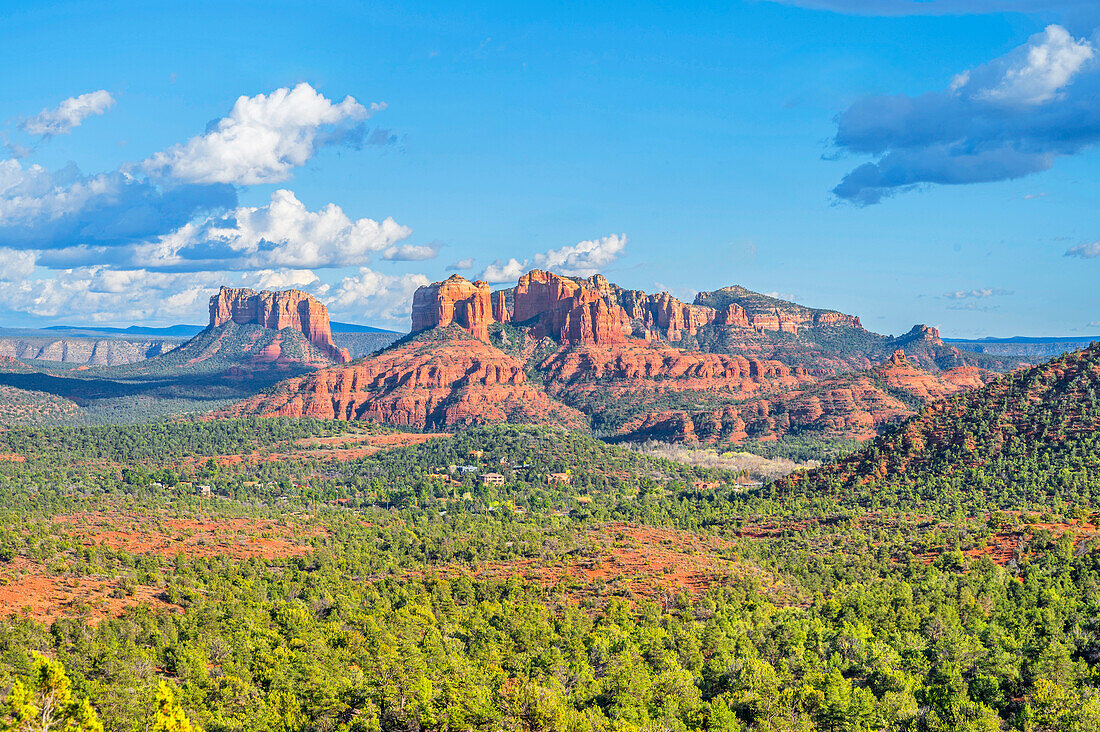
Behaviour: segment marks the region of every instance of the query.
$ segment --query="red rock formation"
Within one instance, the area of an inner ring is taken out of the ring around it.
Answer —
[[[865,440],[876,436],[885,427],[913,414],[911,399],[928,404],[959,392],[978,388],[995,378],[993,373],[967,366],[939,373],[931,373],[911,365],[900,350],[885,363],[867,371],[835,377],[794,390],[750,399],[715,410],[690,413],[681,410],[661,411],[640,415],[623,429],[632,436],[691,441],[740,443],[751,434],[758,439],[770,439],[805,430],[824,436]]]
[[[730,326],[741,328],[751,328],[752,325],[744,309],[740,306],[734,303],[730,303],[720,311],[714,320],[715,324]]]
[[[492,309],[493,319],[499,323],[508,323],[511,319],[506,300],[506,294],[503,290],[492,294]]]
[[[578,430],[588,427],[584,415],[551,399],[541,388],[528,382],[523,363],[484,342],[473,340],[445,341],[415,341],[348,366],[329,368],[283,382],[272,390],[227,409],[226,415],[303,416],[344,420],[368,420],[424,429],[502,422],[554,423]]]
[[[555,382],[606,380],[620,380],[631,382],[654,379],[675,381],[677,385],[672,388],[691,389],[713,387],[752,391],[756,383],[769,379],[779,380],[776,385],[793,386],[813,380],[800,369],[791,369],[776,361],[764,361],[732,355],[691,352],[665,346],[635,342],[624,345],[563,349],[549,356],[539,367]]]
[[[713,293],[700,293],[716,303],[715,308],[700,301],[687,305],[666,292],[653,295],[612,285],[601,274],[582,280],[534,269],[522,276],[513,292],[513,307],[509,313],[505,292],[490,294],[482,283],[470,283],[456,274],[446,281],[419,289],[414,298],[412,332],[455,322],[480,339],[486,339],[488,323],[516,321],[535,338],[549,336],[568,344],[597,345],[626,342],[631,334],[649,340],[676,342],[697,334],[701,328],[710,324],[760,333],[774,331],[796,334],[803,327],[832,326],[862,328],[858,318],[830,311],[815,310],[760,295],[735,286]]]
[[[256,324],[274,330],[290,328],[300,331],[315,346],[338,363],[345,363],[351,360],[347,350],[338,348],[333,341],[327,307],[308,294],[297,290],[274,292],[222,287],[218,294],[210,299],[210,327],[218,327],[230,322],[241,324]]]
[[[456,323],[476,338],[483,340],[488,340],[488,325],[494,322],[494,307],[489,286],[480,280],[472,283],[456,273],[445,281],[418,288],[414,294],[412,310],[412,332]]]
[[[772,297],[759,294],[738,286],[731,286],[712,292],[699,292],[695,299],[695,305],[726,309],[732,305],[738,307],[749,326],[761,332],[770,331],[796,333],[802,328],[830,326],[863,329],[858,317],[833,311],[813,309]],[[735,316],[730,319],[741,325],[741,317]]]
[[[513,321],[530,325],[532,337],[552,336],[568,344],[601,344],[624,343],[628,340],[622,325],[629,320],[621,307],[607,294],[602,294],[601,289],[610,292],[610,286],[602,277],[591,287],[552,273],[539,270],[533,270],[521,277],[513,295]]]

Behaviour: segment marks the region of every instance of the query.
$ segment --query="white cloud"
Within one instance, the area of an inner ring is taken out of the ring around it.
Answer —
[[[161,322],[203,322],[208,299],[226,279],[222,272],[175,274],[151,272],[143,270],[114,270],[98,266],[61,270],[51,277],[17,282],[0,282],[0,301],[6,309],[44,318],[56,318],[79,322],[108,323]]]
[[[997,296],[1012,295],[1011,291],[998,288],[980,288],[968,290],[959,290],[946,293],[942,296],[947,299],[959,300],[972,299],[983,299]]]
[[[450,264],[446,267],[446,271],[452,271],[467,270],[473,267],[475,260],[474,258],[464,258]]]
[[[568,276],[588,277],[599,272],[604,268],[618,259],[629,241],[625,234],[603,236],[599,239],[582,241],[572,246],[568,246],[542,254],[535,254],[534,259],[535,266]]]
[[[1100,86],[1100,64],[1095,63],[1095,47],[1100,44],[1100,29],[1090,39],[1075,40],[1065,28],[1053,24],[1011,52],[955,76],[945,89],[917,95],[877,94],[860,98],[836,117],[837,133],[834,139],[838,152],[870,155],[876,158],[851,170],[833,190],[839,198],[861,205],[875,204],[896,193],[922,188],[926,184],[961,185],[1010,180],[1050,169],[1058,157],[1078,154],[1100,140],[1100,108],[1095,102]]]
[[[1100,241],[1093,242],[1079,245],[1070,249],[1065,252],[1065,256],[1077,257],[1090,259],[1100,257]]]
[[[73,129],[81,125],[86,118],[93,115],[102,115],[116,103],[110,93],[104,89],[65,99],[55,109],[45,109],[37,115],[24,121],[21,126],[29,134],[47,137],[69,133]]]
[[[263,270],[246,273],[218,271],[186,272],[159,272],[142,269],[118,269],[97,265],[56,271],[52,276],[13,282],[0,281],[0,307],[38,317],[81,323],[206,323],[209,298],[223,285],[261,289],[303,289],[322,299],[330,289],[310,270]]]
[[[193,219],[197,212],[222,209],[236,204],[236,191],[229,185],[180,185],[161,187],[117,171],[86,177],[73,164],[54,173],[37,164],[24,167],[17,159],[0,160],[0,241],[10,247],[50,249],[101,244],[111,246],[145,240],[172,230]]]
[[[489,283],[505,283],[517,281],[527,268],[527,260],[521,262],[514,258],[510,258],[507,262],[502,263],[499,259],[488,265],[482,273],[479,279],[483,280]]]
[[[412,297],[417,288],[431,284],[430,280],[422,274],[388,275],[362,267],[356,276],[344,278],[333,296],[325,301],[330,310],[355,321],[370,320],[383,321],[406,328],[411,311]]]
[[[980,70],[967,74],[967,81],[957,92],[962,93],[973,87],[973,97],[1007,105],[1033,106],[1052,101],[1094,55],[1094,49],[1087,39],[1075,40],[1067,30],[1057,25],[1049,25],[1042,34],[1037,34],[1025,45]]]
[[[311,211],[289,190],[280,189],[274,192],[268,205],[259,207],[239,207],[227,214],[188,224],[144,246],[139,256],[147,257],[148,266],[184,268],[191,262],[195,268],[203,268],[213,260],[229,268],[285,267],[302,268],[353,266],[367,263],[373,253],[388,251],[398,242],[410,236],[412,230],[388,218],[380,222],[368,218],[350,219],[338,205],[331,203],[316,211]]]
[[[533,255],[533,266],[567,276],[580,277],[588,277],[599,272],[619,258],[627,245],[628,240],[625,234],[603,236],[599,239],[582,241],[577,244]],[[485,268],[480,278],[490,283],[514,282],[528,269],[529,261],[511,258],[507,261],[497,260]],[[456,265],[447,269],[458,269]]]
[[[7,281],[21,281],[33,274],[36,264],[36,258],[33,252],[15,250],[8,248],[0,247],[0,280]]]
[[[307,163],[319,145],[346,140],[362,132],[362,121],[384,108],[385,104],[372,104],[368,109],[349,96],[336,105],[305,82],[291,89],[280,88],[268,95],[240,96],[228,116],[218,121],[211,131],[156,154],[142,163],[142,168],[147,172],[195,183],[231,183],[246,185],[280,182],[288,178],[292,169]]]
[[[320,279],[315,273],[308,269],[288,269],[276,270],[266,269],[252,273],[251,277],[255,280],[254,288],[261,290],[278,290],[297,289],[302,290],[309,289],[327,291],[328,286],[321,283]]]
[[[404,244],[399,246],[394,246],[386,249],[382,256],[384,259],[396,261],[422,261],[435,258],[438,254],[439,250],[439,246],[434,244],[418,245]]]

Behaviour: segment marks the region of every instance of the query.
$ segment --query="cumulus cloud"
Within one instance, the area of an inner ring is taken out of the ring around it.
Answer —
[[[0,280],[9,281],[20,281],[26,279],[35,271],[36,259],[34,252],[15,250],[0,246]]]
[[[348,95],[341,103],[333,103],[305,82],[291,89],[281,88],[267,95],[240,96],[227,116],[216,122],[208,132],[156,154],[140,165],[145,172],[192,183],[231,183],[245,185],[280,182],[289,178],[292,168],[304,165],[321,145],[361,139],[363,122],[374,113],[385,108],[385,104],[372,104],[368,109]]]
[[[408,237],[412,230],[388,218],[380,222],[368,218],[350,219],[339,206],[331,203],[316,211],[311,211],[289,190],[280,189],[273,193],[267,206],[239,207],[225,214],[189,223],[136,250],[135,258],[159,268],[209,268],[212,264],[231,269],[269,268],[274,267],[307,268],[351,266],[367,263],[373,253],[390,251],[396,243]]]
[[[1011,291],[998,288],[979,288],[968,290],[958,290],[944,294],[943,298],[954,300],[983,299],[992,297],[1009,295],[1013,294]]]
[[[308,270],[261,270],[253,272],[204,271],[200,272],[161,272],[144,269],[118,269],[100,265],[59,270],[48,277],[10,281],[0,278],[0,308],[43,318],[82,323],[114,323],[157,322],[162,323],[205,322],[209,299],[223,285],[273,290],[302,289],[324,300],[330,289],[316,274]]]
[[[74,164],[54,173],[39,165],[24,166],[17,159],[0,160],[0,241],[13,248],[62,249],[66,247],[96,245],[113,246],[145,240],[184,225],[200,212],[227,208],[236,204],[238,195],[233,187],[226,184],[158,186],[147,180],[137,179],[118,171],[85,177]]]
[[[568,246],[542,254],[535,254],[534,259],[535,266],[568,276],[589,277],[617,260],[625,248],[628,240],[625,234],[603,236],[599,239],[582,241],[572,246]]]
[[[41,136],[45,138],[68,133],[82,124],[85,119],[94,115],[102,115],[116,103],[110,93],[105,90],[98,90],[65,99],[58,107],[51,109],[43,109],[39,114],[24,121],[21,126],[28,134]]]
[[[521,261],[511,257],[506,263],[498,259],[486,267],[482,273],[479,279],[492,284],[514,282],[527,270],[528,260]]]
[[[9,310],[46,318],[61,318],[72,321],[97,323],[154,321],[173,322],[201,317],[211,294],[226,281],[222,273],[184,274],[155,273],[143,270],[123,271],[97,266],[62,270],[47,278],[28,279],[18,282],[0,282],[0,302]]]
[[[627,245],[628,240],[625,234],[603,236],[598,239],[581,241],[576,244],[533,255],[532,261],[511,258],[506,262],[498,259],[484,269],[480,278],[490,283],[500,283],[516,281],[531,265],[536,268],[546,269],[562,275],[574,277],[588,277],[599,272],[619,258]]]
[[[1097,33],[1092,39],[1075,39],[1061,26],[1051,25],[1011,52],[984,65],[958,74],[946,89],[913,97],[876,95],[860,99],[837,117],[836,148],[846,153],[876,156],[877,160],[857,166],[832,190],[838,198],[861,205],[874,204],[893,194],[927,184],[963,184],[1009,180],[1051,168],[1057,156],[1076,154],[1100,139],[1100,108],[1094,103],[1100,90],[1100,66],[1096,58]]]
[[[74,322],[202,322],[209,296],[224,284],[262,289],[302,289],[355,313],[393,321],[407,309],[414,288],[428,281],[423,275],[377,276],[363,266],[374,256],[394,260],[422,260],[438,255],[437,244],[405,244],[412,231],[390,219],[351,218],[335,203],[311,211],[289,190],[276,190],[265,205],[240,206],[237,186],[283,179],[324,145],[363,142],[363,121],[383,105],[363,106],[350,97],[336,104],[306,85],[239,99],[227,117],[211,124],[207,133],[165,150],[146,161],[96,175],[85,175],[73,164],[56,172],[12,158],[0,161],[0,310]],[[105,104],[100,96],[75,98],[23,124],[26,131],[46,135],[68,131]],[[361,267],[358,276],[345,278],[338,288],[323,281],[314,268]],[[35,277],[43,268],[54,271]]]
[[[412,297],[417,288],[431,284],[430,280],[422,274],[387,275],[362,266],[355,276],[345,277],[330,298],[326,302],[331,311],[352,319],[382,321],[407,328],[411,310]]]
[[[438,254],[440,247],[436,244],[428,244],[420,245],[402,244],[402,245],[390,247],[381,255],[383,259],[398,261],[422,261],[435,258]]]
[[[1090,259],[1100,257],[1100,241],[1094,241],[1094,242],[1082,244],[1071,248],[1065,252],[1065,256]]]
[[[464,258],[450,264],[446,267],[446,271],[454,271],[467,270],[473,267],[475,260],[474,258]]]
[[[280,290],[295,289],[327,292],[328,286],[322,283],[319,277],[309,269],[287,269],[277,270],[265,269],[252,273],[256,288],[262,290]]]

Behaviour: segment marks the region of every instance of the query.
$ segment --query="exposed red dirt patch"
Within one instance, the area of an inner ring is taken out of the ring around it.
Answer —
[[[47,624],[66,616],[87,616],[95,623],[110,617],[118,617],[128,608],[146,603],[156,609],[178,612],[183,610],[161,598],[162,589],[156,587],[138,586],[130,588],[131,594],[121,592],[121,579],[102,576],[73,576],[51,575],[45,567],[20,556],[0,569],[0,616],[20,615]],[[111,597],[112,590],[121,597]]]
[[[319,530],[296,525],[288,520],[284,525],[271,520],[244,518],[226,518],[203,520],[167,518],[155,515],[143,516],[122,516],[89,512],[53,517],[53,523],[73,526],[71,535],[84,540],[85,546],[101,545],[135,554],[158,554],[164,556],[184,555],[205,557],[224,555],[239,559],[256,558],[272,559],[301,556],[313,550],[302,541],[320,534]]]
[[[681,593],[698,596],[712,587],[728,584],[739,577],[751,576],[757,579],[763,591],[779,602],[790,603],[792,593],[781,582],[758,567],[741,560],[733,551],[730,543],[721,539],[678,530],[643,526],[619,522],[588,532],[580,542],[585,547],[560,564],[546,565],[536,558],[514,562],[492,562],[479,565],[471,571],[477,579],[502,578],[517,575],[547,587],[563,585],[573,600],[587,599],[602,603],[614,596],[651,599],[667,604]]]
[[[187,457],[183,462],[188,465],[200,464],[212,459],[222,466],[236,465],[244,463],[255,464],[298,459],[348,461],[365,457],[386,449],[420,444],[443,435],[439,433],[383,433],[379,434],[354,434],[320,438],[304,438],[293,442],[274,446],[275,450],[255,451],[248,453]]]

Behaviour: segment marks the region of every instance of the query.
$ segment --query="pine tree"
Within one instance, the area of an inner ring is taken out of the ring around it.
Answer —
[[[20,680],[14,682],[10,691],[0,708],[0,732],[49,732],[53,730],[63,730],[67,732],[103,732],[103,728],[94,709],[87,699],[75,697],[72,692],[72,685],[60,663],[36,653],[34,669],[29,685]]]
[[[181,706],[176,702],[175,697],[170,687],[162,680],[157,691],[154,716],[150,728],[150,732],[193,732],[194,729],[185,714]]]

